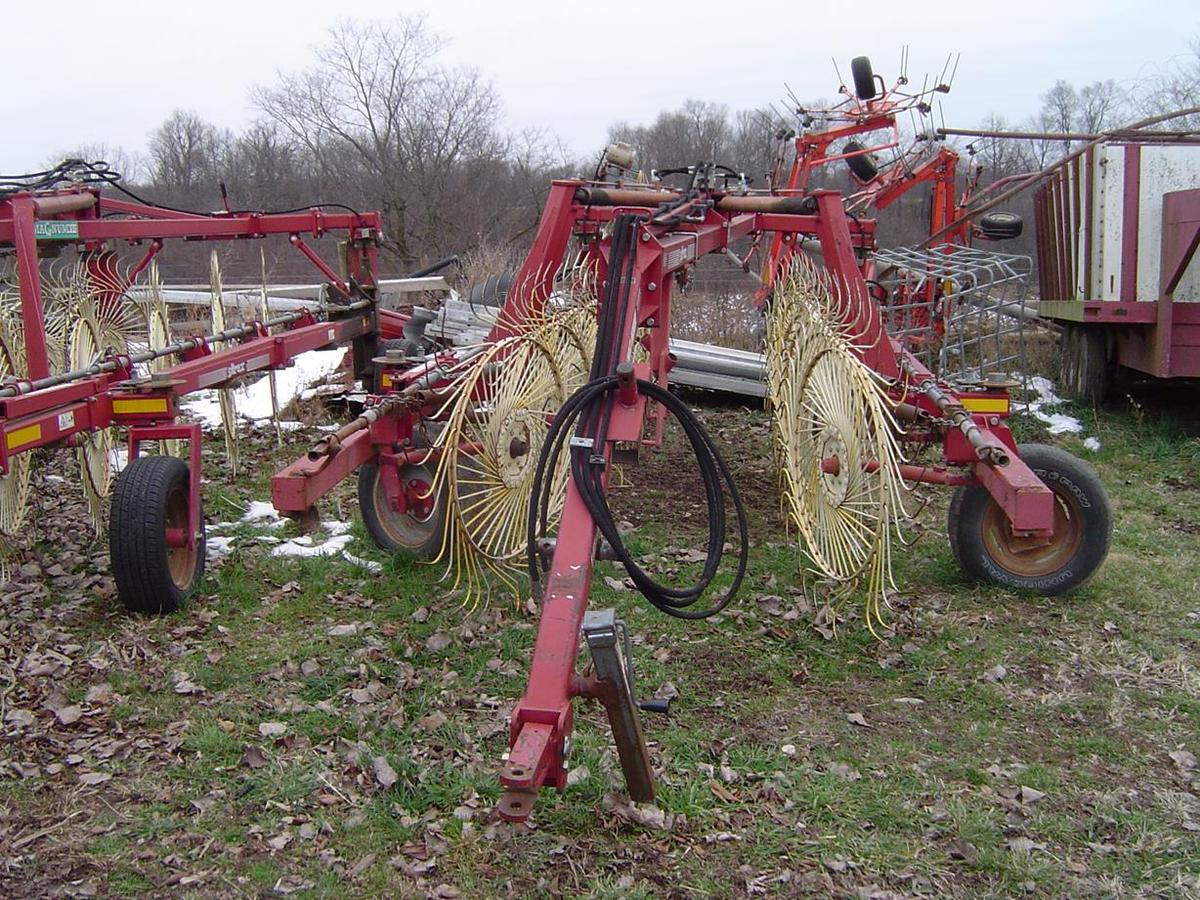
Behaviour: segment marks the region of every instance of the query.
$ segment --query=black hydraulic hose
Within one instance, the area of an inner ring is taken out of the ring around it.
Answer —
[[[584,438],[573,441],[570,449],[572,478],[595,524],[640,592],[655,608],[676,618],[699,619],[714,615],[724,609],[739,590],[748,562],[749,539],[746,512],[731,474],[716,445],[692,411],[673,394],[652,382],[637,380],[637,391],[662,405],[680,422],[699,464],[709,515],[709,534],[703,573],[698,583],[680,588],[660,584],[638,565],[625,546],[605,497],[602,480],[604,464],[601,447]],[[538,561],[537,534],[546,532],[552,481],[547,475],[555,470],[565,442],[579,418],[613,400],[619,384],[614,375],[592,381],[575,393],[559,411],[544,441],[535,472],[528,528],[528,571],[536,591],[542,577]],[[737,518],[740,547],[737,568],[729,588],[709,608],[698,610],[691,609],[711,584],[718,571],[727,533],[724,489],[729,491]]]
[[[554,480],[547,474],[557,471],[564,447],[570,438],[569,460],[571,477],[595,524],[643,596],[658,609],[676,618],[697,619],[716,614],[727,606],[740,586],[748,561],[748,529],[744,507],[730,473],[714,442],[687,405],[653,382],[635,381],[637,392],[663,405],[681,424],[699,464],[709,516],[709,531],[703,575],[696,584],[681,588],[660,584],[638,565],[625,546],[605,497],[603,479],[608,426],[619,383],[616,372],[624,336],[620,331],[628,321],[637,253],[637,234],[645,215],[627,214],[615,218],[607,274],[598,314],[598,330],[589,383],[570,397],[555,416],[540,451],[531,493],[527,532],[529,578],[535,595],[540,589],[537,537],[547,532]],[[730,588],[710,608],[699,610],[690,609],[711,585],[723,558],[726,533],[725,487],[732,498],[738,519],[740,545],[738,566]]]

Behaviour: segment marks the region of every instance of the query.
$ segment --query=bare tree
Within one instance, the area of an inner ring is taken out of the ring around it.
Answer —
[[[989,183],[1011,175],[1017,174],[1028,169],[1028,158],[1020,142],[1008,139],[988,138],[973,140],[970,146],[977,162],[983,166],[983,179]],[[991,114],[982,122],[980,128],[989,131],[1001,131],[1012,130],[1012,126],[1000,115]]]
[[[135,184],[146,180],[148,167],[147,161],[143,154],[128,151],[123,148],[103,143],[87,143],[75,147],[67,151],[61,151],[45,161],[45,169],[67,159],[80,159],[90,162],[105,162],[111,170],[121,175],[124,180]]]
[[[505,146],[495,127],[501,108],[495,91],[472,70],[440,68],[434,60],[443,42],[428,30],[422,17],[401,16],[388,21],[345,21],[330,30],[328,41],[316,50],[315,64],[305,71],[281,74],[277,86],[253,91],[256,106],[306,150],[320,175],[344,186],[355,185],[359,202],[382,209],[387,227],[387,247],[401,262],[408,263],[425,253],[443,249],[458,236],[453,224],[452,169],[484,160],[503,160]]]
[[[291,207],[312,201],[311,188],[311,163],[305,151],[272,120],[254,122],[236,138],[230,150],[229,172],[226,179],[232,200],[238,207],[261,209]]]
[[[231,142],[231,134],[203,120],[195,112],[175,110],[150,137],[150,163],[152,179],[176,202],[195,203],[202,195],[215,195],[222,172],[224,158]]]
[[[1133,104],[1138,114],[1147,117],[1173,111],[1200,106],[1200,35],[1191,40],[1189,54],[1171,60],[1154,70],[1151,75],[1141,80],[1131,92]],[[1200,115],[1195,114],[1162,123],[1158,128],[1166,130],[1187,129],[1200,130]]]

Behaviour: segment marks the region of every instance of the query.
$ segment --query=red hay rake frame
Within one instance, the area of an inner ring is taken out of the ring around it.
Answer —
[[[1052,541],[1055,521],[1055,495],[1021,459],[1006,421],[1011,402],[1004,386],[960,392],[941,384],[907,349],[887,334],[880,308],[868,289],[876,222],[849,216],[841,192],[808,188],[812,169],[847,156],[828,152],[836,140],[888,128],[893,138],[863,152],[897,145],[895,113],[905,107],[886,92],[879,99],[851,101],[840,125],[796,139],[797,157],[787,179],[769,192],[730,191],[699,166],[688,189],[576,180],[553,181],[531,249],[488,339],[495,342],[539,317],[573,241],[602,285],[615,266],[610,226],[618,216],[636,215],[627,304],[617,326],[617,359],[632,364],[633,378],[666,387],[674,361],[668,349],[674,285],[703,255],[733,251],[735,243],[768,239],[760,300],[766,299],[801,237],[815,238],[840,300],[839,311],[861,360],[888,383],[911,440],[941,447],[938,465],[904,467],[905,479],[943,485],[979,484],[986,489],[1018,538]],[[132,362],[114,358],[106,371],[38,388],[49,374],[44,339],[32,328],[29,378],[0,396],[0,471],[9,454],[56,442],[89,428],[131,424],[131,451],[142,441],[184,434],[174,423],[179,396],[247,372],[280,367],[304,350],[359,341],[399,330],[401,319],[375,310],[377,215],[337,213],[190,215],[104,198],[96,190],[73,190],[20,196],[0,201],[0,242],[17,246],[26,325],[42,321],[37,280],[37,222],[47,234],[57,227],[86,249],[100,250],[106,241],[149,242],[143,267],[167,239],[220,240],[283,235],[316,265],[347,304],[331,311],[328,323],[303,314],[274,336],[257,322],[234,347],[214,352],[205,340],[188,349],[189,358],[146,383],[131,383]],[[652,800],[655,789],[637,715],[608,678],[575,672],[597,547],[597,526],[574,480],[570,478],[550,561],[527,687],[512,715],[509,752],[501,770],[500,815],[515,822],[528,818],[541,788],[565,789],[574,697],[591,697],[606,704],[632,798]],[[394,511],[401,514],[425,503],[401,484],[400,467],[429,460],[432,452],[415,440],[424,420],[437,415],[460,352],[448,351],[407,366],[382,365],[379,392],[370,398],[365,412],[272,478],[272,500],[282,513],[304,520],[314,517],[317,500],[365,463],[380,465],[383,488]],[[865,202],[883,208],[916,184],[933,182],[935,195],[931,232],[951,228],[961,243],[970,235],[954,196],[956,155],[944,149],[916,168],[894,168],[865,189]],[[590,451],[607,464],[619,444],[661,446],[666,409],[640,394],[629,379],[613,401],[603,444]],[[347,232],[350,280],[342,281],[303,240],[335,231]],[[193,526],[198,516],[198,465],[193,464]],[[644,361],[632,363],[638,341],[645,349]],[[192,456],[198,460],[197,431],[191,431]]]
[[[97,187],[78,187],[59,190],[15,193],[0,201],[0,246],[11,245],[15,252],[27,362],[25,377],[0,387],[0,473],[7,473],[13,455],[72,440],[77,434],[115,426],[129,426],[130,461],[137,459],[142,442],[181,438],[190,442],[189,528],[187,535],[167,534],[168,545],[195,548],[200,531],[199,426],[177,424],[180,397],[253,372],[284,368],[305,351],[358,342],[375,334],[373,299],[378,265],[376,243],[382,225],[378,213],[327,212],[319,208],[284,214],[247,212],[206,215],[181,212],[104,196]],[[105,286],[106,302],[123,302],[120,296],[171,240],[204,241],[259,239],[281,234],[317,267],[343,305],[324,308],[329,320],[318,321],[313,310],[299,310],[267,323],[256,321],[222,333],[229,337],[201,336],[174,341],[180,362],[148,379],[136,379],[134,367],[142,359],[111,352],[85,371],[51,375],[39,267],[39,246],[70,243],[80,250],[87,274]],[[304,240],[345,233],[348,281],[341,278]],[[113,243],[146,247],[140,260],[118,286],[112,284]]]

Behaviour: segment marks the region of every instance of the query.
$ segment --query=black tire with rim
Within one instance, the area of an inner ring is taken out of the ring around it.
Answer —
[[[377,464],[364,464],[359,468],[358,495],[361,517],[371,539],[379,548],[389,552],[400,553],[419,559],[434,559],[441,550],[446,517],[446,505],[443,491],[433,498],[429,509],[423,513],[397,512],[390,507]],[[399,472],[402,486],[407,481],[417,480],[427,489],[432,484],[433,474],[429,465],[405,465]]]
[[[1002,240],[1015,239],[1023,233],[1023,221],[1021,217],[1014,213],[1000,211],[989,213],[981,217],[979,224],[979,230],[982,236],[989,240]]]
[[[1095,471],[1087,463],[1058,448],[1037,444],[1019,445],[1019,456],[1054,493],[1056,502],[1053,539],[1047,540],[1012,536],[1005,514],[981,484],[961,485],[954,494],[948,512],[948,531],[951,550],[962,571],[972,578],[1054,597],[1070,592],[1091,577],[1107,555],[1112,532],[1112,517],[1110,501]]]
[[[861,152],[866,148],[857,141],[847,141],[841,151],[846,154],[858,154],[846,157],[845,161],[853,176],[860,182],[865,184],[876,178],[878,174],[878,166],[873,154]]]
[[[856,95],[863,101],[874,99],[878,93],[872,66],[869,58],[865,56],[852,58],[850,66]]]
[[[190,475],[188,466],[181,460],[170,456],[149,456],[135,459],[118,475],[113,492],[110,514],[109,539],[112,570],[120,599],[129,610],[149,614],[172,613],[183,604],[203,576],[205,564],[205,540],[202,511],[200,532],[193,548],[168,546],[167,529],[187,530],[189,520]]]

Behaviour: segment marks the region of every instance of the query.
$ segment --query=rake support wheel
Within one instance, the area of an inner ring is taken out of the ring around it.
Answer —
[[[359,468],[358,495],[360,510],[364,525],[373,542],[381,549],[425,560],[435,559],[441,550],[446,516],[446,501],[444,489],[431,496],[433,473],[428,465],[404,465],[398,472],[401,488],[406,490],[407,498],[412,507],[403,512],[392,509],[378,464],[365,464]]]
[[[186,535],[190,520],[190,475],[188,466],[181,460],[170,456],[148,456],[132,460],[119,476],[114,489],[110,515],[109,541],[112,569],[120,598],[129,610],[151,615],[176,611],[192,592],[203,576],[205,561],[205,540],[202,513],[200,531],[193,546],[173,546],[172,536]]]
[[[1085,583],[1107,556],[1112,528],[1111,505],[1102,484],[1090,466],[1062,449],[1036,444],[1019,445],[1019,456],[1055,494],[1054,535],[1050,540],[1013,536],[1006,516],[984,487],[975,483],[957,488],[948,511],[948,532],[952,552],[962,571],[973,579],[1052,596],[1062,595]]]

